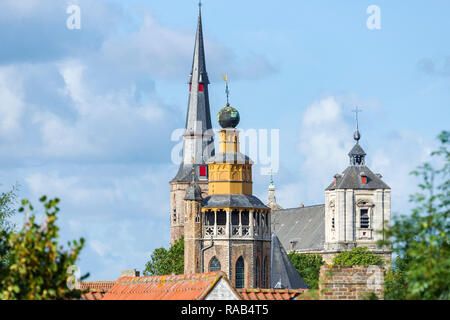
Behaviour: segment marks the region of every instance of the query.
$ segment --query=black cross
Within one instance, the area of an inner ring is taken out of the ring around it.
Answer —
[[[356,119],[357,129],[358,127],[358,113],[363,111],[360,109],[359,110],[357,105],[354,110],[352,110],[353,113],[354,111],[356,115]]]

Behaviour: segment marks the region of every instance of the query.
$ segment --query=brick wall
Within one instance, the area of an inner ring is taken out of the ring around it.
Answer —
[[[325,300],[355,300],[364,299],[365,295],[371,292],[375,293],[378,299],[383,299],[384,283],[384,274],[383,267],[377,266],[322,266],[320,270],[319,285],[320,299]]]

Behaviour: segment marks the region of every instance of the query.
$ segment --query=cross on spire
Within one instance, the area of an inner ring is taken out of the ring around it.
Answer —
[[[351,111],[354,112],[356,117],[356,130],[354,134],[354,138],[356,141],[358,143],[361,137],[360,133],[359,132],[359,128],[358,113],[362,112],[362,110],[357,107],[359,106],[356,106],[354,110]]]

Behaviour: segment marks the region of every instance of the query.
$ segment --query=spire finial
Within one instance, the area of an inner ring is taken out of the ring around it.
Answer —
[[[271,168],[270,173],[270,184],[273,185],[273,172]]]
[[[361,136],[359,132],[359,128],[358,113],[363,111],[357,107],[359,106],[356,106],[354,110],[351,111],[354,112],[355,112],[356,120],[356,130],[354,134],[354,138],[356,141],[358,143],[361,137]]]
[[[229,92],[230,94],[228,83],[228,76],[227,74],[223,74],[222,77],[226,84],[226,88],[225,92],[227,97],[227,107],[229,104]]]

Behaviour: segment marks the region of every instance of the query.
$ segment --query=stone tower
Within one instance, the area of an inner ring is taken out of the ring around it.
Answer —
[[[220,152],[207,161],[209,176],[209,193],[202,203],[202,244],[201,257],[204,262],[201,271],[206,272],[220,270],[226,272],[233,285],[238,288],[266,288],[270,287],[271,225],[270,208],[264,205],[259,199],[252,195],[252,160],[239,151],[239,131],[235,129],[239,121],[239,112],[228,105],[219,112],[218,120],[223,129],[220,132],[219,144]]]
[[[386,259],[390,260],[390,249],[378,249],[376,243],[384,236],[378,232],[384,230],[384,222],[390,224],[391,204],[391,188],[383,182],[381,174],[374,174],[365,164],[366,153],[359,144],[361,136],[357,127],[354,137],[356,143],[349,153],[350,164],[342,174],[336,174],[333,181],[326,190],[325,195],[325,251],[332,252],[338,252],[358,246],[366,246],[372,251],[381,255]]]
[[[189,81],[189,97],[188,110],[186,120],[185,131],[183,135],[183,151],[182,162],[176,175],[170,183],[171,201],[170,223],[171,227],[171,245],[184,234],[185,209],[184,200],[186,190],[191,182],[191,174],[194,169],[194,179],[202,191],[202,194],[206,196],[208,191],[208,178],[207,167],[205,163],[206,159],[214,155],[214,148],[213,133],[211,122],[208,88],[209,82],[206,68],[202,26],[201,9],[199,7],[198,21],[192,69]]]
[[[184,252],[184,274],[201,273],[201,258],[203,222],[201,210],[202,202],[202,192],[198,184],[193,179],[187,190],[184,198],[185,202],[185,213],[184,236],[185,249]],[[194,171],[193,176],[194,178]]]

